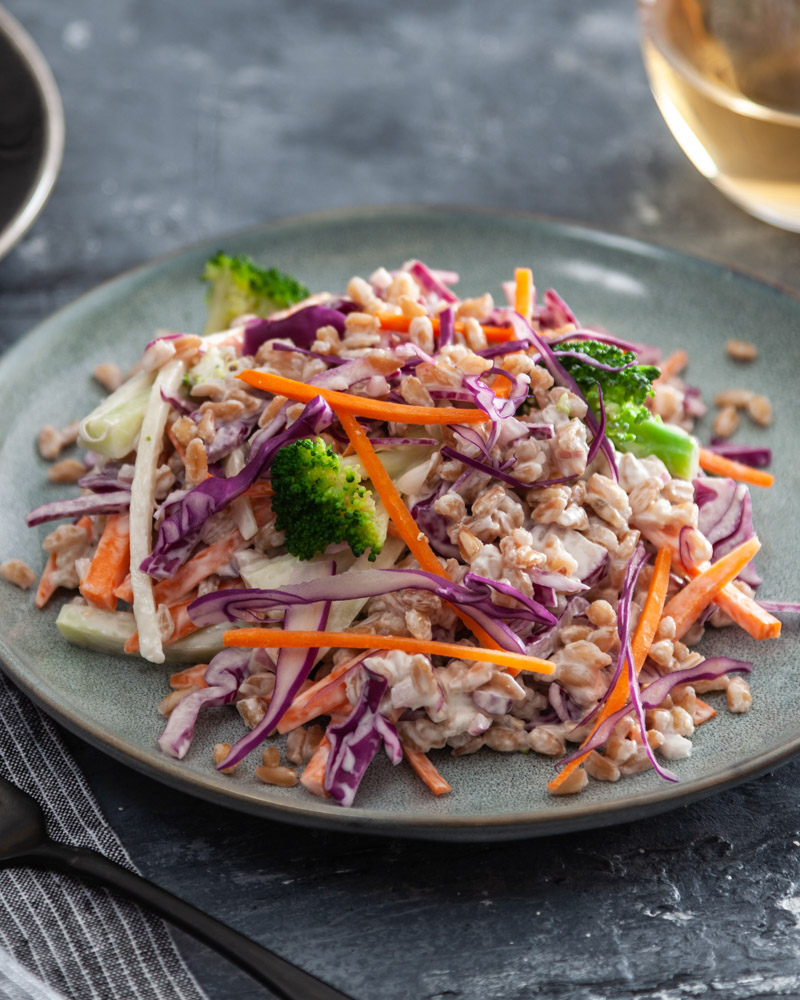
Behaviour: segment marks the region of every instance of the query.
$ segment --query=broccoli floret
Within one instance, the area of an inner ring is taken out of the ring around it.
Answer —
[[[699,445],[695,438],[676,427],[664,424],[659,417],[653,416],[644,404],[646,398],[653,395],[652,382],[660,373],[656,366],[634,364],[636,358],[633,353],[609,344],[591,340],[563,343],[554,347],[555,351],[575,351],[615,368],[632,365],[620,371],[605,371],[576,358],[566,357],[558,359],[567,372],[574,378],[595,415],[599,418],[600,412],[598,388],[599,383],[606,419],[606,435],[620,451],[630,452],[639,457],[655,456],[662,460],[672,476],[691,480],[696,475]]]
[[[277,310],[285,308],[309,296],[309,290],[293,277],[274,268],[267,270],[260,268],[248,256],[230,256],[221,251],[207,261],[201,279],[209,284],[207,296],[208,317],[204,333],[208,333],[227,329],[236,318],[244,314],[252,314],[264,317]]]
[[[300,560],[307,560],[324,551],[333,543],[346,542],[357,557],[370,549],[369,559],[373,560],[381,550],[385,534],[378,519],[373,495],[362,483],[358,471],[341,463],[338,456],[321,438],[299,440],[285,446],[276,453],[271,466],[272,506],[276,515],[275,528],[284,532],[288,552]]]

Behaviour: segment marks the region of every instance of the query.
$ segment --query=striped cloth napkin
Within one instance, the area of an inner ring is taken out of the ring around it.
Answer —
[[[25,868],[0,869],[0,999],[5,1000],[156,1000],[208,1000],[179,955],[163,921],[103,889],[56,873]],[[102,814],[88,785],[51,722],[0,673],[0,774],[37,799],[44,809],[50,834],[57,840],[95,849],[134,871],[131,859]]]

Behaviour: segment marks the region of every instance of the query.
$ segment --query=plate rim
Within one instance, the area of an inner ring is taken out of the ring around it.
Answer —
[[[49,65],[41,51],[25,28],[6,8],[0,5],[0,33],[4,34],[28,68],[41,98],[44,115],[44,150],[35,181],[27,196],[5,228],[0,231],[0,260],[4,257],[27,232],[39,216],[53,189],[63,161],[65,141],[65,121],[63,104],[58,86]]]
[[[0,667],[37,705],[71,732],[103,752],[155,780],[206,801],[271,820],[336,831],[431,840],[497,841],[532,837],[612,825],[655,815],[754,779],[800,754],[800,727],[796,737],[725,767],[721,772],[603,802],[588,802],[563,811],[523,812],[493,815],[473,814],[449,816],[390,813],[362,808],[324,812],[299,802],[274,803],[261,799],[251,790],[232,785],[228,791],[219,791],[169,757],[157,762],[146,748],[133,746],[103,726],[86,720],[78,712],[64,711],[50,682],[37,679],[38,687],[13,665],[16,654],[4,636],[0,636]],[[330,209],[284,217],[217,236],[209,236],[156,257],[99,282],[37,323],[0,356],[0,378],[17,362],[31,338],[42,335],[63,314],[92,304],[91,299],[108,291],[109,287],[150,271],[157,273],[165,263],[209,246],[288,227],[341,220],[434,214],[521,219],[589,243],[610,245],[637,254],[660,255],[709,268],[721,276],[727,272],[800,303],[800,291],[741,268],[659,244],[574,221],[537,213],[453,205],[393,204]]]

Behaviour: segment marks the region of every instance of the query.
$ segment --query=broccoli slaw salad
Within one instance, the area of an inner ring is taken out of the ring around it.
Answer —
[[[669,763],[691,755],[693,733],[717,714],[704,694],[723,691],[728,711],[748,711],[752,663],[721,656],[706,658],[695,648],[708,627],[732,626],[762,641],[780,636],[779,613],[798,611],[796,604],[759,601],[750,488],[770,488],[769,449],[743,449],[720,439],[703,448],[691,430],[705,409],[697,389],[683,382],[684,351],[662,359],[658,349],[582,325],[555,290],[538,297],[531,270],[521,267],[503,285],[504,305],[488,294],[459,299],[456,273],[431,269],[419,260],[351,279],[343,293],[311,292],[290,275],[221,253],[206,264],[208,318],[204,333],[158,332],[126,379],[111,363],[94,370],[110,395],[73,429],[42,428],[38,449],[52,461],[75,440],[84,456],[55,462],[50,479],[76,482],[80,495],[43,504],[28,514],[29,527],[63,521],[43,539],[47,562],[38,579],[16,559],[4,564],[7,580],[34,589],[39,609],[64,589],[75,592],[55,621],[65,639],[80,646],[180,665],[156,710],[166,717],[158,747],[173,758],[202,754],[223,774],[246,765],[262,783],[302,788],[343,807],[351,806],[370,763],[382,749],[396,766],[405,761],[435,796],[452,792],[431,751],[468,755],[483,749],[544,755],[555,763],[545,794],[578,794],[591,780],[611,782],[653,769],[666,781],[679,780]],[[233,743],[193,744],[199,714],[221,705],[241,716],[242,736]]]

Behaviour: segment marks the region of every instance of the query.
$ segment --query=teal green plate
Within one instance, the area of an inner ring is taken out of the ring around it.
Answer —
[[[222,246],[295,273],[313,289],[341,290],[352,274],[368,275],[379,264],[394,269],[411,256],[460,273],[463,296],[490,290],[501,300],[500,284],[520,265],[532,265],[538,288],[556,287],[585,323],[600,324],[627,338],[657,343],[667,352],[686,347],[692,360],[689,376],[709,400],[722,388],[746,384],[772,398],[776,423],[768,432],[745,424],[740,439],[774,446],[775,489],[754,491],[755,521],[764,546],[757,558],[765,599],[800,599],[800,563],[796,554],[797,443],[800,427],[796,402],[800,352],[800,301],[788,293],[719,266],[636,241],[530,216],[442,209],[378,208],[302,217],[212,241],[146,265],[97,288],[41,324],[1,360],[0,389],[4,403],[0,420],[0,559],[20,557],[38,569],[42,564],[41,540],[48,528],[27,531],[23,516],[35,504],[70,491],[46,484],[46,467],[34,448],[37,430],[45,421],[61,425],[86,413],[100,397],[89,373],[99,361],[133,362],[156,328],[200,329],[204,298],[198,279],[205,258]],[[353,807],[347,811],[298,789],[281,789],[258,783],[249,760],[231,777],[213,769],[211,747],[219,740],[234,741],[244,730],[232,708],[211,709],[202,717],[190,754],[180,763],[159,753],[156,741],[163,723],[155,707],[166,691],[169,668],[85,651],[63,642],[53,624],[59,604],[37,613],[31,595],[4,584],[0,593],[0,651],[7,672],[50,716],[121,762],[188,793],[267,818],[327,828],[435,839],[485,840],[521,837],[599,826],[656,814],[751,778],[790,758],[800,750],[800,645],[795,621],[786,619],[781,640],[758,644],[736,629],[713,631],[703,640],[702,651],[754,660],[752,709],[747,715],[729,715],[720,696],[711,696],[719,715],[696,733],[692,758],[674,763],[681,782],[669,785],[650,772],[615,784],[593,783],[577,797],[551,798],[545,790],[553,762],[531,755],[504,755],[487,751],[459,759],[440,752],[434,759],[454,790],[444,797],[432,797],[404,763],[393,769],[381,753],[370,768]],[[724,341],[733,336],[757,342],[760,354],[754,365],[740,366],[727,358]]]

